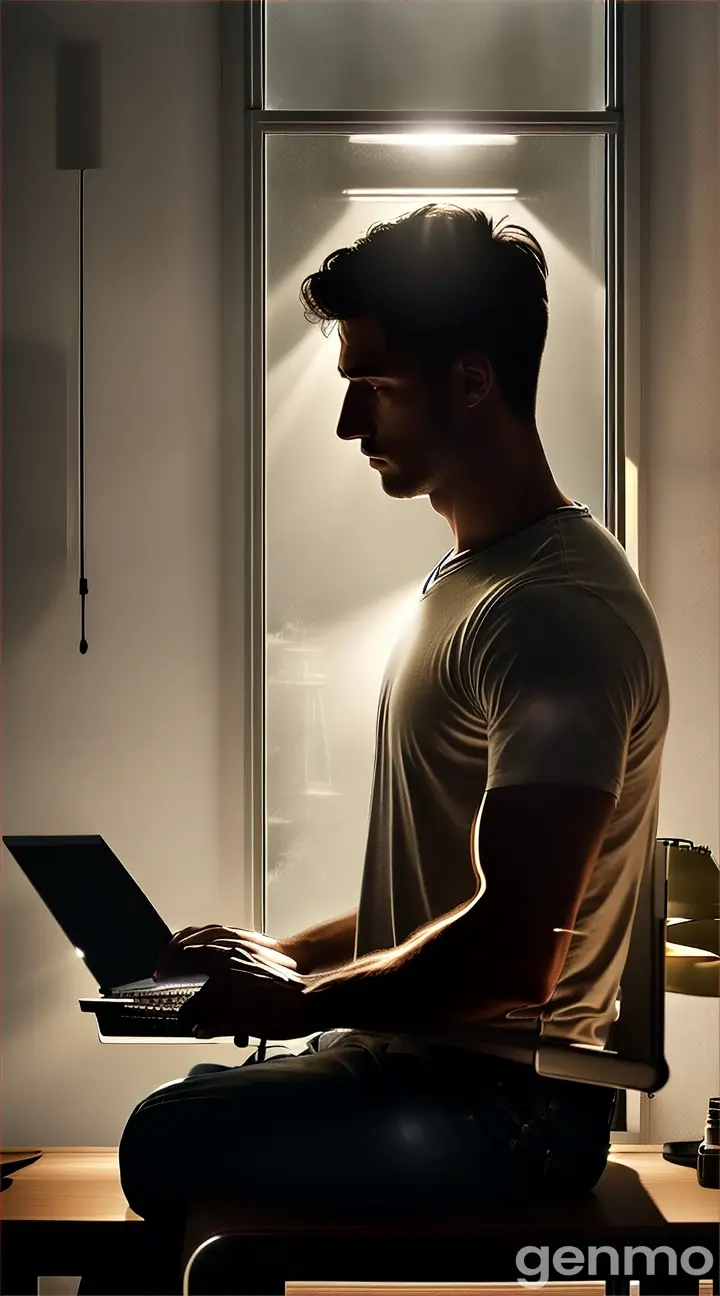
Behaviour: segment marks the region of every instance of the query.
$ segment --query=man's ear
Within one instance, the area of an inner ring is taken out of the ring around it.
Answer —
[[[457,362],[457,368],[463,387],[466,404],[470,408],[474,408],[487,398],[494,385],[494,376],[491,362],[485,353],[478,351],[465,351]]]

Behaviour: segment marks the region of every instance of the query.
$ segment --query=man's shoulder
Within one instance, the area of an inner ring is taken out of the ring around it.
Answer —
[[[634,590],[621,597],[613,597],[613,592],[566,577],[534,576],[499,589],[492,600],[481,600],[468,622],[463,640],[463,652],[473,671],[488,672],[523,669],[531,673],[544,667],[571,672],[584,666],[598,675],[619,675],[631,677],[636,688],[647,686],[649,661],[662,666],[662,650],[653,617]]]

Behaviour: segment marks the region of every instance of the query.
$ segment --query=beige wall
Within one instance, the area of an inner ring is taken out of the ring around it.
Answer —
[[[661,835],[686,837],[711,847],[720,860],[720,658],[720,283],[719,10],[715,0],[677,4],[654,0],[646,6],[646,112],[644,134],[645,196],[643,447],[647,553],[645,580],[661,624],[671,683],[671,721],[665,756],[659,829]],[[667,1051],[671,1081],[650,1103],[651,1141],[700,1137],[708,1098],[720,1091],[719,1000],[667,995]]]
[[[242,914],[242,846],[220,814],[220,793],[229,802],[225,692],[227,599],[221,596],[232,554],[220,565],[220,488],[224,434],[220,403],[220,196],[217,10],[213,3],[4,4],[4,833],[102,833],[173,927]],[[3,1138],[6,1143],[113,1144],[135,1101],[203,1056],[236,1061],[233,1046],[99,1046],[92,1019],[79,1013],[76,1000],[95,984],[10,857],[4,852]],[[85,38],[102,44],[103,166],[86,174],[86,352],[88,655],[81,657],[76,538],[77,174],[54,169],[54,41]],[[243,805],[240,766],[232,810]],[[241,553],[235,553],[235,584],[242,581]],[[233,544],[233,518],[222,526]],[[234,511],[242,519],[242,492]]]

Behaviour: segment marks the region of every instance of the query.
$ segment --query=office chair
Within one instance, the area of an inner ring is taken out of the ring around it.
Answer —
[[[602,1050],[583,1045],[540,1040],[535,1059],[535,1070],[543,1076],[650,1093],[658,1092],[668,1081],[669,1069],[664,1055],[666,919],[669,839],[657,839],[652,857],[642,877],[626,962],[621,981],[619,1017],[612,1026],[606,1047]]]

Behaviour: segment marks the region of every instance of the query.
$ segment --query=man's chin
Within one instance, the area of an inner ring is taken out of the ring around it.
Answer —
[[[401,499],[409,499],[425,497],[430,493],[427,485],[416,480],[411,480],[398,471],[392,469],[387,462],[379,472],[385,494],[392,498]]]

